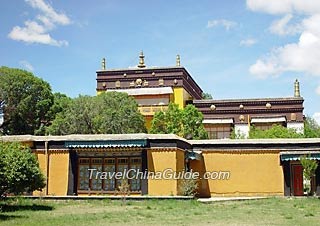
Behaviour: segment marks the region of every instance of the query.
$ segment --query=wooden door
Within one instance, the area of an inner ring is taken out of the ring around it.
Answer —
[[[296,196],[303,196],[304,192],[303,191],[303,169],[302,165],[292,165],[293,177],[293,195]]]

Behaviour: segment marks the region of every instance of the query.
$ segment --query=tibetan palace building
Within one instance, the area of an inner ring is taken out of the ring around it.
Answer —
[[[145,116],[146,124],[147,129],[151,127],[151,121],[155,112],[166,110],[170,102],[177,104],[180,108],[184,108],[188,104],[193,104],[203,113],[204,117],[203,123],[208,133],[210,139],[218,139],[229,138],[233,129],[237,135],[247,137],[251,125],[261,129],[267,129],[276,124],[295,129],[299,132],[303,131],[304,122],[303,109],[303,104],[304,100],[300,95],[300,89],[298,79],[294,84],[294,93],[293,97],[285,98],[266,98],[248,99],[206,100],[202,99],[203,91],[186,69],[180,63],[180,55],[176,56],[176,66],[170,67],[146,67],[143,54],[141,51],[139,63],[136,68],[118,69],[106,69],[106,62],[104,58],[102,61],[102,69],[97,71],[97,93],[114,91],[125,92],[134,97],[138,103],[140,112]]]

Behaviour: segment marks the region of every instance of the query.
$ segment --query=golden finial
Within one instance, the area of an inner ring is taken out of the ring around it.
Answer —
[[[298,79],[296,79],[294,85],[294,97],[300,97],[300,87]]]
[[[102,58],[102,64],[101,62],[102,66],[102,70],[106,70],[106,59],[104,58]]]
[[[138,67],[141,68],[147,67],[145,65],[144,59],[144,55],[142,50],[139,57],[140,58],[139,61]]]
[[[180,56],[179,53],[176,57],[176,66],[180,66]]]

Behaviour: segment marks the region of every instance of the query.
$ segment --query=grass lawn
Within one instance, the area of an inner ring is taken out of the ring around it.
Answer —
[[[320,199],[314,198],[270,198],[266,199],[242,201],[236,201],[218,202],[207,204],[200,203],[195,200],[157,200],[127,201],[125,206],[121,200],[69,200],[65,201],[17,199],[4,202],[0,202],[0,225],[22,225],[43,226],[52,225],[57,226],[68,225],[92,225],[96,226],[103,225],[206,225],[210,224],[221,225],[319,225],[320,219]]]

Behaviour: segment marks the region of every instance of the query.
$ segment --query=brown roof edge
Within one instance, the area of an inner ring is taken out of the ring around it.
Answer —
[[[281,97],[279,98],[257,98],[239,99],[219,99],[201,100],[194,100],[193,103],[196,104],[207,104],[224,103],[236,103],[255,102],[266,102],[268,101],[273,102],[292,101],[303,101],[305,100],[301,97]]]

